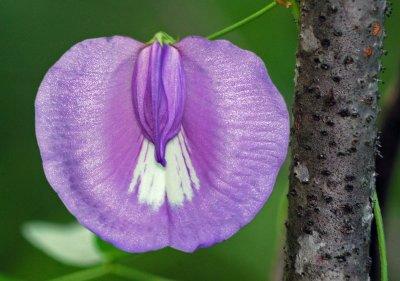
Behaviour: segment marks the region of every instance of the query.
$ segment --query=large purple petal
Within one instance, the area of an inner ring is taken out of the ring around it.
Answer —
[[[170,208],[170,246],[186,251],[192,251],[199,247],[205,247],[228,238],[254,217],[270,195],[277,175],[286,155],[289,136],[289,122],[287,109],[281,96],[271,81],[261,59],[250,52],[243,50],[224,40],[212,41],[197,37],[188,37],[176,45],[181,54],[187,85],[187,95],[183,121],[183,127],[190,152],[190,157],[199,181],[200,187],[191,200],[186,202],[182,207]]]
[[[168,243],[168,220],[165,205],[155,212],[145,204],[139,204],[137,193],[128,193],[132,175],[143,140],[143,136],[135,118],[132,102],[131,84],[134,63],[139,52],[145,45],[125,37],[115,37],[86,40],[72,47],[47,73],[40,87],[36,100],[36,132],[45,171],[48,180],[72,214],[84,225],[103,238],[128,251],[140,252],[165,247]]]

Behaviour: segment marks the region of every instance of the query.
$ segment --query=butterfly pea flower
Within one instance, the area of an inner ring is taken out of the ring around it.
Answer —
[[[159,249],[168,246],[187,252],[206,247],[227,239],[252,220],[269,197],[287,152],[289,129],[288,113],[284,101],[268,75],[262,60],[252,53],[223,40],[210,41],[201,37],[189,37],[177,42],[164,33],[158,33],[151,42],[145,44],[123,36],[85,40],[72,47],[50,68],[40,86],[35,103],[36,133],[46,177],[65,205],[78,221],[103,239],[128,252],[142,252]]]

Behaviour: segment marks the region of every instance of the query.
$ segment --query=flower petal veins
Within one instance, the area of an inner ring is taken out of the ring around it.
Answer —
[[[46,177],[65,205],[78,221],[103,239],[126,251],[141,252],[159,249],[168,246],[188,252],[226,240],[254,218],[271,193],[278,172],[286,156],[289,134],[288,112],[281,96],[271,81],[263,63],[257,56],[223,40],[210,41],[200,37],[188,37],[175,44],[164,44],[157,41],[146,45],[126,37],[115,36],[110,38],[101,38],[86,40],[74,46],[49,70],[40,86],[35,103],[36,133]]]

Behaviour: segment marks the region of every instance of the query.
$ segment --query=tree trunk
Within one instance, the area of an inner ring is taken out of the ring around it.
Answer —
[[[289,199],[289,215],[287,225],[287,234],[285,280],[368,280],[370,264],[369,249],[371,220],[373,216],[370,200],[370,195],[375,186],[376,119],[378,111],[378,76],[380,69],[379,59],[382,53],[383,21],[386,4],[384,0],[301,0],[300,39],[297,53],[294,116],[291,148],[293,160],[291,165]]]

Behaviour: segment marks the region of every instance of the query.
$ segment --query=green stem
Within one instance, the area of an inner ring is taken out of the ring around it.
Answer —
[[[207,39],[212,40],[222,36],[232,31],[249,22],[259,17],[277,5],[275,1],[272,2],[253,14],[245,18],[234,24],[214,33],[208,36],[207,35]]]
[[[388,281],[387,261],[386,248],[384,232],[383,221],[380,207],[376,191],[374,191],[372,197],[372,202],[375,219],[376,228],[377,228],[378,245],[380,261],[380,280],[383,281]]]
[[[110,273],[111,269],[110,265],[102,265],[100,266],[82,270],[80,271],[69,274],[53,279],[49,280],[52,281],[81,281],[92,280]]]

